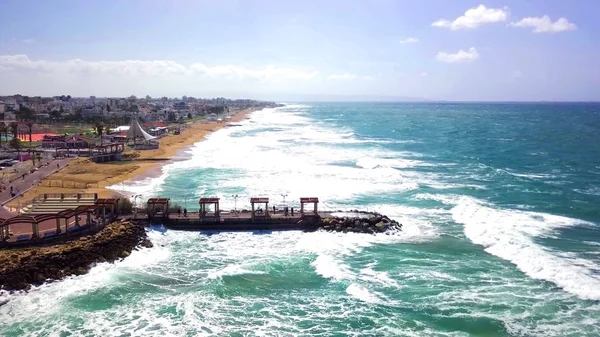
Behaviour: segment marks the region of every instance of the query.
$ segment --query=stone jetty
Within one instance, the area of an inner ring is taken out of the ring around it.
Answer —
[[[110,224],[97,233],[71,241],[51,246],[46,246],[18,249],[0,250],[0,289],[7,290],[28,290],[32,286],[55,280],[59,280],[70,275],[81,275],[87,273],[90,268],[97,263],[106,262],[112,262],[129,256],[132,250],[142,247],[152,247],[152,243],[147,239],[145,230],[143,226],[126,221],[118,221]]]
[[[360,211],[352,211],[348,212],[339,212],[340,216],[333,216],[337,213],[332,213],[331,216],[320,219],[316,224],[316,229],[319,230],[340,232],[349,233],[347,232],[372,234],[381,233],[389,233],[401,230],[402,224],[399,223],[382,214]]]

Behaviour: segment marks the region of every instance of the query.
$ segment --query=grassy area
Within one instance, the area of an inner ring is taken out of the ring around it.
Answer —
[[[65,126],[60,126],[56,127],[56,129],[55,133],[58,134],[76,134],[90,132],[92,127],[93,126],[87,125],[63,125]]]
[[[184,119],[184,123],[188,124],[189,123],[193,123],[201,121],[206,119],[206,116],[198,116],[190,119]]]

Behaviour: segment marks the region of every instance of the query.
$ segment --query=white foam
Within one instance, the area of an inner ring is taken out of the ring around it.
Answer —
[[[229,265],[222,269],[216,271],[212,271],[208,273],[207,277],[210,279],[221,279],[225,276],[243,275],[254,274],[258,275],[265,274],[265,272],[256,270],[246,269],[246,267],[242,265]]]
[[[594,225],[583,221],[549,214],[522,211],[498,209],[472,198],[462,197],[456,207],[452,209],[453,219],[464,225],[464,233],[473,242],[485,247],[486,252],[510,261],[531,278],[545,280],[553,283],[564,290],[583,299],[600,300],[600,277],[592,273],[596,270],[600,267],[593,261],[582,262],[583,259],[574,259],[545,248],[534,242],[534,238],[546,236],[552,233],[555,229],[580,225]]]
[[[350,271],[348,266],[344,264],[340,261],[327,254],[323,254],[318,256],[312,263],[313,266],[318,274],[326,278],[330,278],[334,280],[350,279],[354,278],[354,274]]]
[[[380,148],[331,146],[337,144],[381,140],[375,139],[369,140],[359,139],[351,129],[338,128],[333,129],[326,125],[321,125],[292,108],[284,109],[266,109],[253,113],[250,119],[241,122],[239,127],[222,129],[209,135],[205,140],[194,145],[189,151],[192,156],[189,160],[178,161],[164,166],[159,177],[110,186],[116,190],[125,190],[134,194],[142,194],[142,199],[161,194],[167,177],[191,170],[213,169],[234,172],[205,181],[200,181],[195,191],[189,191],[197,195],[208,188],[219,192],[242,187],[246,191],[238,194],[245,197],[237,200],[240,208],[246,207],[247,197],[258,194],[272,197],[288,193],[288,200],[297,200],[300,196],[316,195],[325,200],[348,200],[360,195],[395,192],[402,193],[417,189],[420,173],[398,170],[429,164],[413,158],[419,154],[408,152],[393,152]],[[233,208],[233,201],[228,193],[222,193],[223,208]],[[354,162],[359,167],[347,167],[336,165],[341,162]]]
[[[355,283],[352,283],[347,287],[346,292],[353,297],[367,303],[383,303],[382,299],[375,294],[371,292],[367,289]]]

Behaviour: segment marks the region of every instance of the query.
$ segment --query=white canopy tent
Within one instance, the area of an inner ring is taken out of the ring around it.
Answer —
[[[141,138],[143,138],[146,142],[157,138],[147,133],[142,127],[137,119],[138,118],[132,117],[130,127],[129,125],[129,130],[127,130],[127,135],[126,135],[128,140],[131,139],[135,140]]]

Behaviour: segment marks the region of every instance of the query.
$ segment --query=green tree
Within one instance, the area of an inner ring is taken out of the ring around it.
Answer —
[[[0,126],[0,148],[2,145],[2,136],[7,134],[8,130],[8,128],[3,122]],[[7,141],[8,143],[8,140]]]
[[[18,123],[15,122],[11,122],[9,125],[10,132],[12,133],[13,137],[14,138],[18,138]]]
[[[19,109],[16,113],[18,119],[21,120],[35,120],[35,111],[29,108],[22,105],[20,105]]]
[[[21,140],[18,138],[15,137],[11,139],[9,143],[9,146],[16,150],[17,150],[18,155],[20,155],[20,151],[22,146],[21,145]]]

